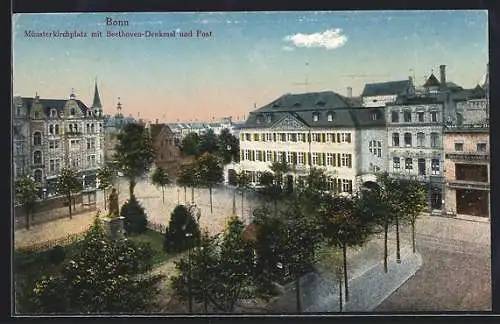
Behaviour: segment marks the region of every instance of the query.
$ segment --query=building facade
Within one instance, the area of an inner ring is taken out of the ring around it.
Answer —
[[[384,167],[383,151],[386,146],[383,108],[368,109],[351,107],[349,100],[333,92],[318,92],[316,93],[294,94],[284,95],[273,102],[250,113],[248,118],[239,133],[240,145],[240,163],[235,167],[241,172],[245,172],[250,175],[251,183],[258,185],[260,176],[263,172],[270,171],[270,165],[275,162],[285,161],[293,168],[287,175],[287,181],[292,185],[307,175],[311,168],[323,169],[327,175],[330,190],[341,193],[352,193],[357,190],[362,181],[361,177],[372,180],[374,176],[369,177],[370,165],[373,171],[377,165],[380,172]],[[360,159],[361,151],[372,152],[366,155],[364,160]]]
[[[155,123],[157,124],[151,124],[147,127],[150,133],[152,140],[154,149],[156,153],[155,165],[162,168],[167,171],[168,175],[172,178],[175,178],[181,165],[181,154],[179,146],[176,145],[174,134],[168,125]]]
[[[484,218],[490,218],[490,169],[489,126],[482,124],[468,124],[470,125],[452,126],[446,127],[444,134],[445,166],[446,192],[445,198],[446,204],[446,214],[454,216],[474,216]]]
[[[31,147],[30,134],[30,127],[29,108],[26,101],[19,97],[13,97],[12,122],[12,134],[13,138],[12,145],[13,167],[13,174],[14,180],[26,173],[30,173],[30,151]]]
[[[137,121],[131,116],[125,117],[122,113],[122,106],[120,102],[120,98],[118,97],[117,110],[114,116],[104,116],[104,123],[104,161],[107,163],[113,163],[114,161],[115,148],[118,142],[117,136],[121,129],[127,124],[131,123],[135,123]]]
[[[426,184],[429,190],[429,209],[437,214],[442,211],[444,196],[444,184],[443,165],[444,161],[443,140],[443,126],[444,104],[433,98],[423,97],[415,97],[403,99],[393,104],[388,104],[386,109],[388,154],[388,171],[392,176],[414,179]]]
[[[363,91],[361,95],[362,101],[364,107],[381,107],[387,104],[394,103],[399,96],[412,96],[415,92],[415,90],[411,76],[408,80],[396,81],[383,82],[379,83],[374,83],[366,84]]]
[[[16,176],[21,172],[30,173],[43,191],[43,197],[49,197],[55,195],[58,175],[63,167],[76,169],[82,178],[84,188],[95,186],[96,176],[97,171],[103,161],[104,145],[102,108],[96,84],[93,105],[89,108],[72,93],[69,100],[61,99],[41,99],[38,95],[34,98],[20,97],[14,99],[16,113],[26,111],[27,115],[29,135],[26,128],[22,128],[22,135],[28,135],[28,140],[24,142],[26,149],[21,150],[23,158],[27,156],[27,163],[21,167],[15,164]],[[18,139],[14,139],[14,145],[21,143],[18,135]],[[14,154],[15,160],[20,161],[19,154]],[[13,151],[16,153],[16,146]]]

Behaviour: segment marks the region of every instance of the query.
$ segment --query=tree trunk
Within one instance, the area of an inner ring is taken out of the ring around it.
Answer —
[[[191,203],[195,204],[194,203],[194,187],[195,186],[191,187]]]
[[[104,210],[108,209],[107,208],[106,195],[106,189],[103,189],[104,201]]]
[[[134,190],[136,185],[136,181],[134,180],[130,180],[129,187],[130,201],[134,196]]]
[[[236,213],[236,189],[234,189],[233,194],[233,208],[232,206],[233,210],[231,211],[233,211],[233,215],[236,216],[237,216]]]
[[[399,226],[399,220],[397,216],[396,219],[396,261],[398,264],[401,263],[400,247],[400,243]]]
[[[242,190],[241,206],[242,215],[241,213],[241,216],[243,220],[244,214],[244,191]]]
[[[342,312],[343,310],[343,303],[342,284],[342,277],[341,273],[338,277],[339,284],[338,282],[339,290],[339,311]]]
[[[187,187],[184,186],[184,193],[185,199],[185,203],[187,203]]]
[[[278,213],[278,201],[276,200],[274,201],[275,217],[276,217]]]
[[[164,193],[164,186],[162,186],[162,202],[164,203],[165,198]]]
[[[349,299],[348,279],[347,268],[347,246],[345,242],[344,242],[342,246],[343,254],[343,272],[344,278],[345,294],[345,298],[347,302]]]
[[[387,259],[388,257],[388,249],[387,245],[388,237],[388,225],[387,222],[384,226],[384,272],[387,273],[388,271]]]
[[[300,277],[297,273],[295,282],[296,290],[296,301],[297,313],[301,313],[301,306],[300,289]]]
[[[26,220],[26,229],[29,230],[30,228],[30,217],[31,211],[29,207],[27,206],[26,206],[25,210],[26,216],[25,214]]]
[[[68,195],[67,197],[69,204],[68,203],[69,211],[69,216],[71,220],[72,218],[72,199],[71,195]]]
[[[412,249],[413,253],[416,253],[416,249],[415,234],[415,221],[414,218],[411,222],[412,236]]]
[[[213,209],[212,194],[212,187],[209,187],[210,204],[210,206],[211,213],[213,213]]]

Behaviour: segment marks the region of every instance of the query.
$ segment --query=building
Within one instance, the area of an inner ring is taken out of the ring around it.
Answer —
[[[447,126],[444,131],[445,169],[446,191],[445,198],[446,214],[461,217],[474,216],[484,218],[490,218],[490,171],[489,124],[463,124],[465,125]]]
[[[28,171],[43,190],[43,197],[55,195],[57,180],[60,170],[64,167],[76,169],[82,178],[84,187],[90,187],[95,186],[97,170],[104,160],[103,153],[104,143],[102,107],[96,83],[93,103],[91,107],[88,107],[72,93],[68,99],[42,99],[37,94],[34,98],[22,97],[14,98],[15,113],[22,122],[14,123],[17,135],[14,139],[15,176]]]
[[[287,180],[290,185],[306,176],[312,167],[324,169],[327,175],[330,190],[345,193],[351,193],[357,190],[363,181],[375,181],[375,175],[369,172],[381,171],[385,170],[385,157],[387,145],[384,112],[382,107],[367,108],[361,107],[352,107],[350,100],[334,92],[321,92],[297,94],[287,94],[266,105],[251,112],[239,133],[240,145],[240,162],[235,168],[248,173],[253,184],[257,186],[261,174],[266,171],[270,171],[270,165],[274,162],[285,161],[293,166],[293,170],[287,174]]]
[[[148,125],[148,129],[152,140],[154,149],[156,153],[155,165],[164,169],[171,177],[175,177],[177,175],[181,162],[181,153],[178,145],[176,145],[173,132],[167,124],[159,124],[157,120],[156,123]]]
[[[104,157],[105,162],[109,163],[113,163],[114,156],[115,152],[115,148],[117,143],[117,135],[125,125],[130,123],[134,123],[137,121],[130,115],[126,118],[122,113],[122,106],[120,102],[120,98],[118,97],[117,110],[114,116],[104,116],[104,139],[105,144]]]
[[[30,173],[30,151],[31,147],[30,134],[30,127],[29,108],[26,100],[24,100],[20,97],[13,97],[12,122],[12,137],[13,174],[14,180],[26,173]]]
[[[444,188],[443,167],[444,157],[443,144],[443,126],[444,104],[435,98],[429,97],[402,98],[391,104],[387,104],[386,112],[388,151],[388,171],[392,176],[415,179],[425,183],[429,189],[429,209],[439,213],[442,208]]]
[[[364,107],[382,107],[389,103],[393,103],[400,96],[410,96],[415,93],[415,89],[411,76],[408,80],[394,81],[375,83],[366,84],[362,93],[361,96]],[[351,96],[351,91],[353,90],[348,90],[349,96]]]

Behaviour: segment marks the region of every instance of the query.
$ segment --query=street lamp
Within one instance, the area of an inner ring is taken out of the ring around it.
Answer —
[[[191,259],[191,247],[190,243],[188,242],[188,261],[189,265],[188,272],[188,295],[189,309],[189,313],[192,313],[192,302],[191,279],[192,263],[191,265],[192,260]],[[194,234],[190,233],[186,233],[185,236],[187,239],[189,241],[189,238]],[[185,226],[182,228],[185,229]]]

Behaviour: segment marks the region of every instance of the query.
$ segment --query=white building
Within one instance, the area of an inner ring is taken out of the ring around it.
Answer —
[[[363,91],[361,95],[364,107],[381,107],[389,103],[395,102],[398,97],[404,95],[402,96],[412,95],[416,92],[413,83],[411,76],[408,80],[396,81],[385,82],[366,84]]]
[[[260,175],[265,171],[270,171],[271,163],[284,160],[293,166],[293,171],[288,174],[288,181],[292,182],[307,174],[311,167],[324,169],[328,175],[330,189],[338,192],[351,193],[359,188],[363,182],[376,180],[373,172],[385,170],[386,142],[384,112],[382,107],[370,108],[353,108],[349,99],[330,91],[324,92],[284,95],[271,103],[251,112],[240,132],[240,163],[235,167],[237,171],[243,171],[249,173],[252,184],[258,184]]]

